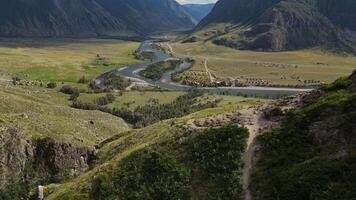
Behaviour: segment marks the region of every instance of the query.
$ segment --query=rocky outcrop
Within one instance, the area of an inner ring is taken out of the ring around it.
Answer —
[[[78,175],[87,170],[90,164],[96,156],[96,150],[93,148],[79,148],[67,143],[60,143],[50,138],[45,138],[33,139],[28,137],[26,130],[14,127],[1,127],[0,132],[0,189],[10,183],[16,182],[26,184],[29,188],[41,184],[45,184],[62,181]]]

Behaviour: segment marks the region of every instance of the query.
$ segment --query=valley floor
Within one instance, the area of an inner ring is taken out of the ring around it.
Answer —
[[[161,44],[170,52],[179,57],[190,57],[196,60],[195,64],[190,70],[185,72],[181,75],[183,79],[198,81],[203,83],[207,83],[211,81],[212,77],[219,80],[237,80],[241,83],[248,85],[283,86],[299,86],[308,87],[318,85],[322,83],[330,83],[339,77],[349,75],[355,67],[356,56],[348,55],[338,55],[318,49],[310,49],[294,51],[280,52],[259,52],[235,50],[224,46],[218,46],[208,41],[207,42],[182,43],[178,42],[170,44],[168,43]]]

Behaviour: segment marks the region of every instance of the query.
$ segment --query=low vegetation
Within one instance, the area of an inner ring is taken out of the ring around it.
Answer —
[[[69,100],[74,100],[78,98],[80,94],[80,90],[78,88],[67,85],[65,85],[60,89],[60,93],[61,92],[65,94],[69,94],[70,96]]]
[[[72,182],[68,182],[61,185],[48,196],[48,200],[61,199],[97,199],[101,200],[118,199],[197,199],[241,199],[241,175],[240,171],[243,165],[242,156],[246,146],[247,133],[246,129],[231,125],[200,131],[187,132],[166,122],[145,128],[137,132],[133,132],[104,143],[101,148],[103,154],[115,152],[113,157],[101,157],[108,159]],[[146,142],[147,146],[141,146],[141,142]],[[227,167],[223,168],[220,162],[224,163]],[[128,142],[132,143],[130,146],[124,145]],[[211,149],[214,151],[205,151]]]
[[[168,71],[173,70],[180,64],[183,62],[180,60],[170,60],[168,61],[163,61],[156,63],[153,64],[149,66],[144,70],[140,71],[140,75],[142,76],[156,81],[162,78],[163,74]]]
[[[136,107],[133,111],[126,108],[118,108],[114,107],[112,108],[105,106],[98,105],[98,102],[83,102],[79,100],[73,102],[72,107],[80,109],[89,110],[98,110],[123,118],[127,122],[133,124],[137,128],[144,127],[151,124],[167,119],[184,116],[184,115],[208,108],[216,107],[219,101],[219,100],[212,101],[208,101],[203,103],[198,103],[198,97],[203,96],[203,93],[196,91],[190,91],[190,92],[181,96],[174,100],[170,103],[164,104],[159,104],[158,99],[152,99],[148,104],[141,106]]]
[[[353,199],[356,195],[354,188],[356,187],[356,164],[355,155],[356,149],[355,126],[356,114],[355,74],[349,78],[343,78],[339,79],[332,84],[323,87],[321,96],[311,100],[303,109],[289,112],[285,121],[280,128],[259,137],[258,140],[262,146],[260,158],[253,176],[252,185],[257,199],[265,200],[284,199],[296,200],[303,199]]]

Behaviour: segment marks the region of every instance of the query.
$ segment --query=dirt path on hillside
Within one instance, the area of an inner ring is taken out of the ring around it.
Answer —
[[[259,121],[261,117],[257,112],[252,109],[248,109],[250,110],[245,110],[241,111],[242,116],[243,115],[250,116],[251,121],[247,124],[245,126],[249,131],[249,137],[247,143],[247,149],[244,156],[243,180],[243,188],[245,195],[245,200],[252,200],[252,196],[250,191],[249,188],[250,179],[253,163],[254,157],[254,153],[257,145],[253,145],[259,129],[261,125]]]
[[[245,195],[245,200],[253,200],[253,198],[249,187],[250,183],[250,179],[253,167],[256,162],[256,152],[258,148],[258,144],[256,142],[256,137],[263,132],[271,129],[276,123],[271,121],[266,120],[263,116],[263,111],[267,105],[265,105],[254,108],[244,109],[240,111],[242,117],[248,120],[244,125],[249,131],[249,137],[247,143],[247,149],[244,156],[243,180],[243,188]]]

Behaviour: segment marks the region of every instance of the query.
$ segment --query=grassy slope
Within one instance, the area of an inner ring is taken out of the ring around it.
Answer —
[[[92,78],[102,73],[118,67],[124,65],[138,62],[131,53],[139,47],[139,43],[114,40],[84,39],[80,40],[61,39],[55,40],[45,40],[27,39],[25,40],[16,39],[12,40],[0,40],[0,73],[18,75],[24,78],[34,80],[44,80],[72,82],[77,82],[81,76],[85,75],[88,78]],[[97,53],[110,64],[106,66],[97,63],[96,60]]]
[[[309,49],[296,51],[276,52],[259,52],[235,50],[227,47],[219,46],[215,45],[210,42],[198,42],[194,43],[175,43],[172,45],[175,52],[179,56],[187,55],[194,56],[197,60],[196,64],[189,71],[205,71],[202,60],[208,59],[208,68],[214,73],[222,77],[232,77],[259,78],[270,81],[277,84],[300,84],[294,77],[299,77],[303,80],[319,80],[328,83],[333,82],[337,77],[349,75],[355,67],[354,64],[356,61],[356,56],[341,56],[323,52],[318,49]],[[286,67],[275,67],[265,66],[272,64],[282,64]],[[293,67],[298,64],[298,68]],[[281,77],[287,77],[282,80]]]
[[[129,129],[128,125],[121,119],[98,111],[88,111],[72,109],[69,106],[68,96],[60,93],[55,89],[52,90],[40,87],[34,87],[6,86],[0,82],[0,97],[1,101],[0,108],[0,122],[1,126],[14,127],[19,127],[26,130],[32,137],[51,137],[58,141],[62,141],[81,146],[91,146],[115,134]],[[95,124],[90,124],[91,120]]]
[[[230,104],[216,108],[204,110],[181,118],[166,120],[141,129],[131,131],[119,134],[115,136],[103,143],[102,143],[98,160],[96,165],[90,170],[76,179],[60,185],[49,186],[47,190],[51,190],[49,188],[55,192],[46,198],[50,200],[57,199],[87,199],[90,192],[91,183],[94,176],[103,173],[112,172],[117,170],[117,164],[134,152],[148,147],[156,149],[164,148],[166,153],[172,153],[171,150],[177,148],[172,146],[178,145],[178,148],[183,148],[180,141],[184,141],[185,133],[181,131],[180,126],[184,124],[191,119],[196,119],[215,115],[228,112],[234,112],[238,110],[243,106],[248,106],[260,103],[260,102],[251,99],[243,102]]]
[[[153,99],[157,99],[160,104],[165,104],[171,102],[178,97],[184,94],[184,92],[162,91],[145,91],[141,92],[135,91],[131,91],[129,92],[125,92],[121,95],[113,93],[116,97],[115,101],[107,106],[111,108],[117,107],[115,108],[123,108],[134,109],[138,106],[142,106],[148,103]],[[262,101],[268,101],[264,99],[244,98],[246,97],[232,96],[210,95],[204,95],[199,101],[203,102],[212,101],[219,99],[222,99],[218,104],[218,108],[227,105],[231,105],[243,102]],[[105,96],[105,94],[86,94],[84,93],[80,95],[79,100],[86,102],[93,102],[100,97]]]
[[[355,107],[356,103],[355,82],[356,80],[354,75],[353,89],[349,89],[352,82],[348,79],[341,79],[329,86],[325,87],[326,93],[310,102],[302,109],[288,115],[287,119],[282,125],[281,129],[272,132],[259,137],[262,148],[260,158],[258,162],[253,176],[252,185],[257,199],[269,200],[270,199],[288,199],[292,200],[307,199],[354,199],[356,194],[355,190],[356,184],[356,161],[355,157],[356,147],[355,125],[356,113]]]
[[[123,108],[129,106],[130,109],[134,109],[138,106],[142,106],[148,103],[149,103],[150,100],[154,99],[158,99],[159,103],[163,104],[168,103],[172,101],[179,96],[185,94],[182,92],[157,92],[145,91],[143,92],[133,91],[131,92],[123,92],[123,95],[115,94],[116,98],[114,102],[110,104],[107,105],[110,107],[114,107]],[[78,99],[84,102],[92,102],[96,99],[100,97],[106,95],[104,94],[82,94]]]

